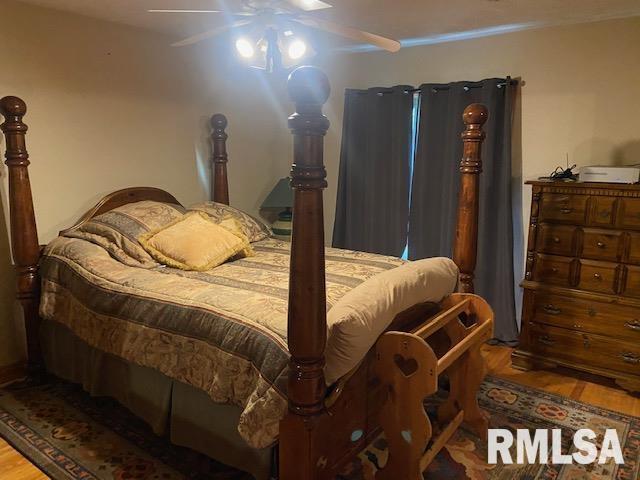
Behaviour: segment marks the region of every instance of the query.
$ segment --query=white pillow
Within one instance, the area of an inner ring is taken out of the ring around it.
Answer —
[[[456,290],[459,270],[451,258],[437,257],[410,262],[379,274],[367,280],[343,296],[329,311],[327,316],[328,328],[328,339],[325,354],[325,382],[330,385],[354,368],[363,358],[379,337],[399,313],[415,305],[426,302],[438,302]]]

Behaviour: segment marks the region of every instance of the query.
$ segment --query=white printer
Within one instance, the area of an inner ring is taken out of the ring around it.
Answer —
[[[579,180],[582,182],[594,182],[617,183],[621,183],[632,184],[640,181],[640,164],[636,165],[618,166],[589,166],[581,167],[579,173]]]

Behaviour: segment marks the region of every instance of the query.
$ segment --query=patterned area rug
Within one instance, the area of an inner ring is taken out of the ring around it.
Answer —
[[[140,421],[111,399],[91,398],[77,386],[58,381],[51,381],[44,384],[21,384],[0,391],[0,435],[53,479],[71,479],[162,480],[191,478],[219,480],[246,480],[247,475],[215,462],[209,462],[208,473],[193,473],[193,454],[156,436]],[[481,387],[480,404],[490,415],[491,427],[512,429],[561,428],[563,433],[563,452],[570,452],[573,432],[580,428],[590,428],[602,434],[606,428],[616,428],[623,450],[625,464],[620,466],[611,463],[591,466],[569,465],[486,465],[486,444],[462,429],[452,438],[426,472],[425,478],[454,480],[463,479],[519,480],[639,479],[640,435],[640,419],[612,412],[494,378],[488,378]],[[384,438],[378,438],[343,473],[342,480],[372,480],[378,465],[385,465],[387,452]],[[435,405],[432,401],[426,408],[432,412]]]

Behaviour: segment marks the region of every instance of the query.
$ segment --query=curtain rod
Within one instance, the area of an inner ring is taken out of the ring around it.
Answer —
[[[521,84],[520,80],[508,77],[502,82],[496,84],[496,88],[503,88],[508,84],[514,86]],[[467,91],[473,88],[481,88],[485,85],[477,82],[469,82],[469,85],[463,85],[463,90]],[[379,96],[395,92],[397,87],[391,87],[389,88],[380,88],[380,91],[376,92]],[[446,91],[450,89],[451,85],[441,85],[443,86],[432,87],[431,90],[435,93],[439,91]],[[347,91],[357,94],[365,94],[372,90],[376,90],[375,86],[374,88],[366,90],[351,89],[347,89]],[[423,88],[411,88],[404,90],[404,94],[421,92]]]
[[[518,85],[521,82],[517,79],[513,79],[508,76],[506,80],[495,85],[498,88],[503,88],[508,84],[512,86]],[[464,85],[463,88],[466,92],[467,91],[473,88],[482,88],[483,86],[482,84],[478,84],[473,81],[471,85]],[[431,89],[433,92],[450,90],[448,89],[452,88],[448,85],[442,85],[444,86],[432,87]],[[420,87],[412,90],[414,92],[422,91]]]

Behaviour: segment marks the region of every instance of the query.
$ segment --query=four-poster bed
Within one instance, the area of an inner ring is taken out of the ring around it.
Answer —
[[[329,95],[329,81],[322,72],[312,67],[301,67],[292,73],[287,87],[297,110],[288,120],[294,137],[294,154],[291,175],[295,198],[289,270],[287,343],[290,356],[286,394],[288,409],[280,424],[277,449],[278,477],[284,480],[328,479],[335,477],[348,460],[384,429],[389,442],[390,461],[379,473],[379,479],[416,479],[459,425],[464,421],[480,435],[486,432],[487,423],[477,404],[476,393],[485,373],[479,346],[492,335],[493,313],[484,300],[472,294],[476,252],[478,212],[478,185],[481,168],[480,152],[487,112],[483,105],[473,104],[466,108],[463,117],[465,126],[457,225],[453,258],[460,270],[459,293],[449,295],[438,304],[421,301],[397,314],[375,345],[358,364],[329,387],[325,383],[325,349],[327,342],[327,301],[322,191],[326,186],[323,158],[323,137],[330,125],[321,110]],[[24,310],[29,368],[35,372],[43,367],[38,340],[40,297],[39,265],[41,250],[38,241],[28,170],[29,161],[25,145],[26,125],[21,121],[26,112],[26,104],[17,97],[5,97],[0,102],[0,112],[5,119],[1,127],[6,139],[6,161],[9,171],[9,192],[12,247],[17,277],[17,297]],[[105,197],[64,234],[101,215],[124,205],[150,200],[182,207],[172,195],[157,188],[140,187],[121,190]],[[214,202],[229,204],[226,141],[226,117],[215,114],[211,119],[213,151],[213,182]],[[437,378],[446,371],[451,385],[449,399],[438,410],[438,421],[445,424],[440,435],[431,442],[431,425],[422,406],[423,398],[437,391]]]

